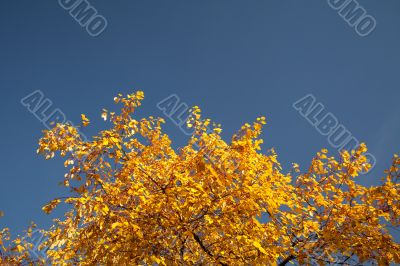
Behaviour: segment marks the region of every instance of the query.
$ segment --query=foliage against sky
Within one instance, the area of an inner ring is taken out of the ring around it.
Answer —
[[[317,264],[340,263],[351,265],[368,261],[387,266],[391,262],[400,263],[400,248],[387,229],[399,226],[399,158],[394,155],[392,166],[386,173],[381,186],[368,188],[355,183],[354,178],[370,167],[364,155],[367,149],[363,143],[356,151],[343,151],[338,159],[329,156],[325,148],[313,158],[307,171],[302,172],[296,163],[288,174],[282,170],[274,150],[262,152],[260,134],[266,119],[261,117],[251,124],[244,124],[228,143],[219,136],[222,129],[208,119],[202,119],[200,108],[194,107],[186,125],[194,128],[194,133],[185,147],[175,150],[171,147],[171,140],[162,130],[163,119],[153,117],[138,119],[133,115],[144,97],[141,91],[125,96],[119,95],[113,100],[123,106],[118,114],[104,110],[101,116],[112,123],[110,129],[102,131],[90,141],[83,141],[76,127],[58,123],[53,129],[45,131],[37,151],[47,159],[54,158],[56,151],[64,158],[68,170],[63,181],[64,186],[70,189],[70,196],[53,200],[42,209],[49,214],[59,203],[67,203],[71,209],[48,230],[43,232],[48,238],[42,245],[47,248],[47,263],[66,265],[111,265],[153,265],[284,265],[291,262],[302,264]],[[29,253],[30,244],[23,238],[14,239],[8,244],[8,228],[0,232],[1,262],[26,263],[31,259]],[[90,126],[90,119],[82,114],[82,126]],[[27,231],[28,236],[32,231],[34,225]]]

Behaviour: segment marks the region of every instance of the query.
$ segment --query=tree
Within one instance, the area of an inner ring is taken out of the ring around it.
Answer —
[[[132,115],[145,96],[140,91],[125,97],[119,95],[113,100],[123,106],[118,114],[103,109],[102,117],[112,123],[110,129],[102,131],[90,141],[84,141],[74,126],[58,123],[53,129],[45,131],[37,152],[49,159],[59,152],[68,168],[63,183],[70,191],[70,197],[55,199],[42,208],[47,214],[62,202],[70,205],[70,210],[45,233],[48,238],[43,244],[47,249],[48,262],[61,265],[247,265],[326,264],[333,263],[347,265],[370,262],[387,265],[391,262],[400,263],[400,248],[388,230],[399,225],[399,158],[395,156],[381,186],[367,188],[356,183],[354,179],[362,171],[368,170],[370,166],[364,154],[368,150],[364,144],[354,151],[343,151],[338,159],[329,157],[325,149],[317,153],[306,172],[302,172],[296,163],[288,174],[282,170],[274,150],[262,153],[260,134],[266,118],[260,117],[252,124],[244,124],[228,144],[220,136],[221,128],[202,117],[199,108],[195,106],[186,124],[195,130],[186,146],[176,151],[171,146],[171,140],[162,130],[163,119],[151,117],[137,120]],[[0,242],[1,247],[10,254],[9,260],[20,263],[29,261],[29,243],[18,238],[8,246]],[[82,114],[83,127],[89,125],[89,119]]]

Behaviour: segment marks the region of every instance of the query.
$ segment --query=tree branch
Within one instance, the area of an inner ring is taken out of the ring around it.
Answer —
[[[292,260],[296,258],[295,257],[294,255],[289,255],[288,257],[283,260],[283,261],[278,264],[279,266],[283,266],[285,265]]]

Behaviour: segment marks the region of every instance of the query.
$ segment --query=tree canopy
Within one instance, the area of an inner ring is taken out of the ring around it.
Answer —
[[[69,205],[69,210],[48,229],[42,232],[47,237],[41,246],[47,250],[46,258],[33,258],[29,251],[32,244],[24,237],[9,240],[8,229],[0,230],[0,262],[15,264],[28,263],[66,265],[283,265],[292,263],[314,265],[342,264],[353,265],[370,262],[382,265],[400,262],[400,247],[389,231],[399,226],[400,201],[399,170],[400,159],[395,155],[391,166],[385,173],[380,186],[365,187],[355,182],[355,177],[371,167],[364,155],[368,148],[363,144],[353,151],[342,151],[339,158],[331,157],[324,148],[313,159],[305,172],[296,164],[286,173],[282,168],[274,150],[262,151],[260,134],[266,119],[261,117],[251,124],[244,124],[228,143],[221,136],[221,127],[202,117],[199,107],[194,107],[186,124],[194,130],[186,146],[175,150],[171,145],[171,139],[162,129],[163,119],[152,117],[137,119],[133,114],[145,96],[142,91],[125,96],[119,95],[113,100],[122,107],[118,113],[103,110],[101,116],[110,123],[110,128],[102,131],[88,141],[82,138],[77,127],[66,124],[57,124],[40,139],[38,152],[48,159],[53,158],[57,152],[64,158],[67,170],[62,183],[70,192],[68,197],[54,199],[42,209],[48,214],[60,203]],[[90,120],[82,114],[82,126],[90,126]],[[28,235],[33,231],[34,225],[27,230]]]

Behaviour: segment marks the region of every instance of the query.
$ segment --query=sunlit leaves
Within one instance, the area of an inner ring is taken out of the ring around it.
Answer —
[[[121,107],[120,113],[103,110],[101,116],[111,127],[100,132],[89,141],[84,141],[74,126],[57,124],[52,130],[46,130],[37,150],[49,160],[58,152],[65,158],[65,166],[68,170],[62,183],[71,193],[63,200],[71,209],[46,232],[49,262],[56,265],[269,265],[296,261],[301,264],[349,263],[349,265],[371,261],[386,265],[390,262],[399,262],[400,248],[389,233],[388,226],[398,226],[400,222],[399,158],[395,156],[381,186],[367,188],[355,182],[355,177],[370,167],[364,155],[367,149],[363,143],[356,151],[343,151],[338,158],[331,157],[325,148],[317,153],[306,171],[294,163],[288,174],[284,172],[273,149],[267,150],[262,149],[261,129],[266,122],[265,117],[257,118],[255,122],[244,124],[228,143],[221,138],[222,126],[203,118],[198,106],[192,108],[186,124],[194,130],[187,145],[177,150],[171,148],[172,142],[162,130],[163,119],[152,117],[138,119],[133,115],[145,96],[141,91],[125,96],[118,94],[113,101]],[[16,262],[26,260],[27,243],[15,242],[7,250],[21,255],[10,258]],[[56,199],[42,208],[49,214],[62,200]],[[89,119],[82,114],[82,126],[89,125]],[[3,230],[0,239],[7,237],[7,231]]]
[[[81,114],[81,118],[83,126],[87,126],[90,122],[88,118],[87,118],[85,114]]]
[[[53,200],[44,206],[42,209],[44,212],[49,214],[53,209],[57,207],[57,205],[62,201],[59,199],[55,199]]]

